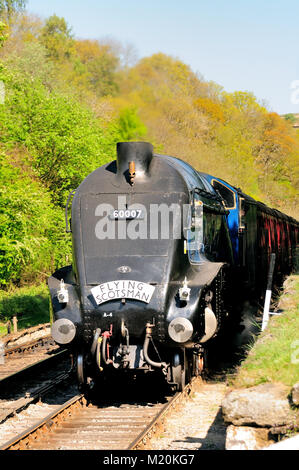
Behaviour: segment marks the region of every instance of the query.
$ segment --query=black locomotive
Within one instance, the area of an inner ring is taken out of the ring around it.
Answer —
[[[229,308],[232,289],[246,289],[250,292],[262,288],[266,282],[270,253],[275,252],[277,256],[276,275],[289,273],[294,267],[299,224],[295,220],[252,199],[219,178],[198,172],[185,162],[173,157],[154,154],[152,145],[143,141],[117,144],[117,160],[98,168],[85,179],[75,192],[72,203],[71,228],[73,243],[73,265],[58,270],[48,279],[53,313],[52,335],[57,343],[67,345],[77,357],[78,380],[82,386],[97,375],[161,370],[169,383],[181,389],[192,374],[199,374],[203,367],[203,353],[208,342],[216,336],[230,312]]]

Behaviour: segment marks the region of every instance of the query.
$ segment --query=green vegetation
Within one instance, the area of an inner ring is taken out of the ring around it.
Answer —
[[[248,356],[242,364],[234,381],[234,386],[239,387],[245,387],[257,385],[266,382],[281,382],[289,386],[293,385],[299,381],[299,279],[299,275],[293,275],[287,280],[286,290],[281,299],[281,305],[283,312],[281,316],[271,317],[270,321],[267,328],[260,336],[250,351]]]
[[[291,113],[283,115],[284,119],[291,122],[293,125],[296,121],[296,116],[294,114]]]
[[[295,216],[298,212],[297,201],[299,174],[298,158],[299,150],[299,136],[289,123],[275,113],[270,113],[258,103],[253,94],[246,92],[227,93],[215,83],[204,81],[194,74],[191,69],[180,61],[160,53],[144,59],[124,74],[120,87],[123,103],[125,99],[139,108],[140,116],[147,126],[150,138],[163,152],[181,157],[202,171],[222,177],[255,198]],[[115,103],[120,98],[114,98]]]
[[[0,0],[0,16],[4,16],[6,20],[9,20],[17,11],[21,11],[25,8],[26,2],[26,0]]]
[[[40,285],[55,269],[71,262],[70,237],[64,231],[64,206],[69,192],[77,187],[87,174],[115,157],[117,141],[144,140],[152,142],[156,151],[181,157],[199,169],[218,176],[242,188],[245,192],[293,216],[297,215],[299,132],[292,128],[292,121],[268,112],[249,92],[226,93],[217,83],[205,81],[179,60],[159,53],[135,62],[134,51],[112,41],[80,40],[74,37],[71,27],[64,18],[54,15],[44,20],[25,14],[25,0],[0,0],[0,82],[5,88],[5,100],[0,105],[0,287],[4,293],[15,292],[16,288]]]
[[[19,330],[40,324],[50,322],[49,305],[49,294],[46,284],[39,286],[25,287],[12,290],[7,292],[3,291],[0,292],[0,316],[1,320],[0,327],[0,335],[8,333],[5,325],[8,320],[12,320],[13,315],[17,315],[18,321],[18,328]]]
[[[1,242],[0,257],[0,282],[2,286],[6,286],[13,282],[18,282],[22,278],[23,282],[33,282],[36,278],[44,279],[49,268],[66,262],[71,252],[70,241],[63,230],[63,213],[51,203],[50,194],[37,182],[4,160],[4,157],[0,155],[0,237]]]

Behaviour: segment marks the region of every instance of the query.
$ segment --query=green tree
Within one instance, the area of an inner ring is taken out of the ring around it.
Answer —
[[[141,138],[145,136],[147,130],[145,126],[142,122],[137,113],[137,108],[133,107],[128,107],[130,108],[125,108],[121,110],[118,120],[119,130],[119,140],[124,141],[136,140],[137,138]]]
[[[47,49],[48,55],[52,60],[59,61],[69,59],[72,53],[73,49],[73,40],[72,29],[68,25],[65,19],[56,15],[53,15],[47,19],[45,24],[41,31],[40,39],[42,43]]]
[[[262,200],[266,203],[294,215],[296,187],[298,183],[298,146],[294,129],[281,118],[270,113],[260,104],[252,93],[240,91],[228,93],[214,83],[205,81],[179,60],[160,53],[143,59],[129,70],[123,71],[120,83],[121,96],[115,100],[116,104],[120,103],[119,109],[125,108],[125,100],[128,105],[135,107],[148,130],[148,139],[160,147],[159,152],[178,156],[192,164],[195,168],[220,177],[240,187],[251,196]]]
[[[27,0],[0,0],[0,18],[2,17],[7,18],[9,21],[15,12],[24,10]]]
[[[44,273],[48,274],[50,270],[65,262],[67,256],[71,255],[70,243],[64,235],[63,218],[63,211],[57,209],[52,205],[49,194],[41,184],[33,180],[23,171],[9,164],[7,156],[1,154],[0,159],[0,285],[4,286],[20,280],[20,278],[32,280]]]
[[[102,45],[97,41],[79,40],[74,43],[73,68],[73,72],[72,80],[73,82],[90,89],[98,96],[115,95],[118,90],[118,86],[116,80],[116,73],[119,63],[119,59],[114,53],[108,45]]]
[[[6,40],[8,36],[7,29],[7,25],[4,23],[0,21],[0,48],[3,47],[4,43]]]
[[[67,191],[75,188],[87,174],[97,166],[103,163],[103,152],[105,148],[105,140],[102,129],[90,111],[71,99],[55,92],[50,93],[38,79],[29,82],[25,79],[14,82],[14,78],[6,82],[6,102],[5,109],[0,110],[0,118],[4,124],[2,141],[11,146],[16,144],[25,146],[30,151],[32,164],[38,175],[47,187],[51,190],[54,202],[64,203]]]
[[[296,122],[296,118],[294,114],[290,113],[288,114],[283,115],[284,119],[287,121],[288,121],[293,124]]]
[[[129,139],[142,134],[145,130],[136,114],[135,110],[124,110],[120,117],[116,116],[108,122],[100,116],[96,117],[90,109],[68,95],[53,89],[54,83],[47,77],[51,75],[51,68],[45,57],[43,50],[39,44],[28,44],[23,49],[21,55],[12,56],[6,62],[5,78],[6,92],[5,106],[0,107],[0,119],[2,126],[0,133],[0,140],[7,148],[22,147],[27,149],[32,167],[36,175],[51,192],[53,201],[58,204],[64,205],[68,192],[78,186],[84,177],[99,166],[115,158],[115,143],[125,137]]]

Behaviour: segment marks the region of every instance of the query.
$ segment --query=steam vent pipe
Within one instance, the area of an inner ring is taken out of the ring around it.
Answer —
[[[135,174],[137,180],[140,177],[145,176],[149,173],[149,169],[153,156],[153,148],[152,144],[145,142],[122,142],[117,144],[117,174],[122,177],[129,174],[129,168],[133,168],[132,163],[133,161],[135,165]]]

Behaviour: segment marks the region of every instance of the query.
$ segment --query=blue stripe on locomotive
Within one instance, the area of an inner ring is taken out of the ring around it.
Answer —
[[[235,264],[239,264],[239,205],[239,199],[237,191],[234,187],[229,184],[221,179],[204,173],[199,173],[211,184],[212,180],[218,181],[231,190],[235,195],[236,207],[233,209],[229,209],[229,213],[226,217],[230,236],[232,245],[233,253]]]

